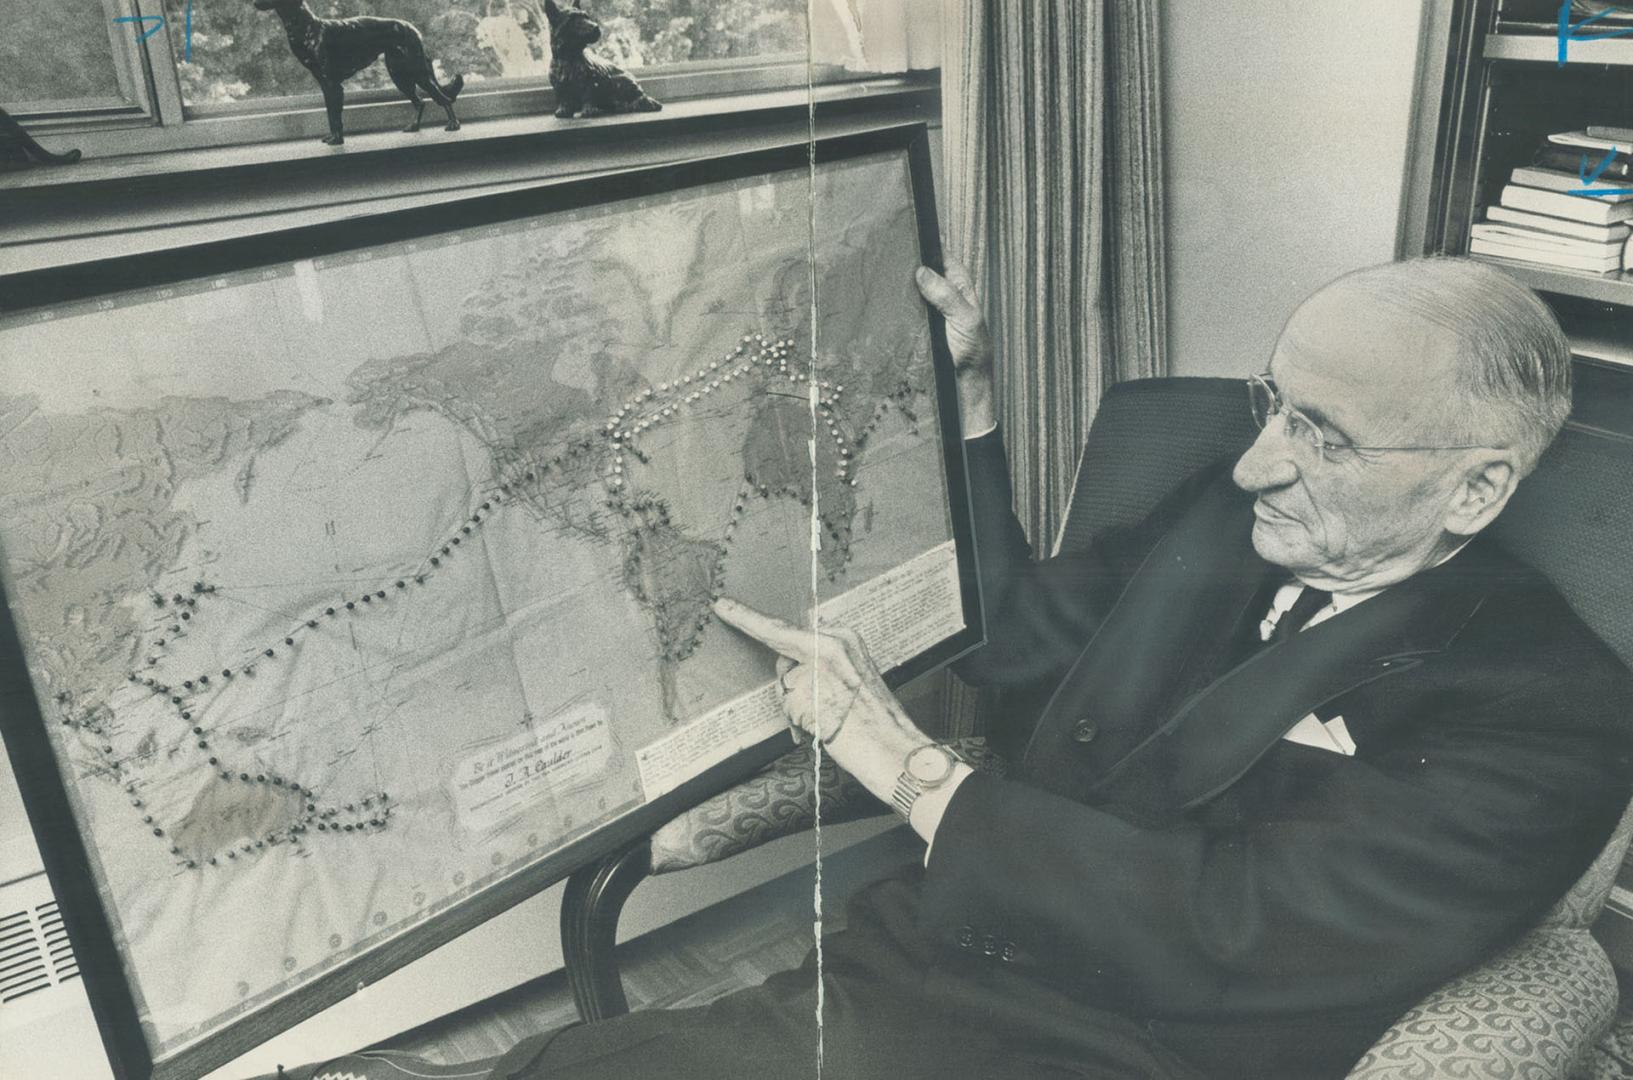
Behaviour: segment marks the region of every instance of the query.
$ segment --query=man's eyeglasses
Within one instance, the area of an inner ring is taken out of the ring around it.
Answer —
[[[1247,380],[1253,417],[1259,429],[1265,428],[1273,418],[1282,417],[1285,435],[1296,442],[1306,444],[1325,462],[1342,460],[1358,452],[1423,452],[1489,448],[1478,445],[1412,446],[1360,446],[1329,441],[1321,427],[1297,409],[1287,405],[1281,398],[1273,380],[1267,375],[1254,375]]]

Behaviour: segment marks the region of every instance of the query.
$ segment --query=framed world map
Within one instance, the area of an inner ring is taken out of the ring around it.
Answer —
[[[894,684],[941,664],[980,641],[954,386],[942,332],[913,287],[913,268],[940,258],[923,126],[544,187],[0,280],[0,580],[4,587],[4,735],[117,1072],[128,1076],[195,1077],[605,854],[790,748],[769,652],[715,619],[710,604],[723,594],[791,620],[854,627]]]

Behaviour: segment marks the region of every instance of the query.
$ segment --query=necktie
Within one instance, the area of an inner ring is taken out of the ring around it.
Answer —
[[[1332,602],[1332,594],[1328,591],[1305,587],[1286,614],[1278,621],[1272,632],[1270,641],[1278,643],[1285,640],[1300,630],[1319,612]]]

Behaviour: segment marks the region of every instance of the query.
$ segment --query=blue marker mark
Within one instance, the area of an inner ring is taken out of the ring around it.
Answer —
[[[152,26],[146,28],[138,38],[138,42],[144,42],[165,25],[165,18],[161,15],[141,15],[137,16],[116,17],[112,21],[116,23],[133,23],[144,24],[152,21]],[[190,62],[193,31],[193,0],[188,0],[185,17],[185,29],[184,62]]]
[[[141,15],[137,16],[116,17],[112,21],[116,23],[145,23],[151,21],[155,24],[144,31],[137,41],[145,41],[165,25],[164,17],[160,15]]]
[[[1579,177],[1586,186],[1578,189],[1570,189],[1565,193],[1573,195],[1597,196],[1624,194],[1630,189],[1620,187],[1596,188],[1591,186],[1603,173],[1616,156],[1618,150],[1612,147],[1590,175],[1587,171],[1588,154],[1582,153],[1579,163]]]
[[[1557,60],[1559,68],[1566,65],[1568,48],[1571,41],[1593,41],[1625,36],[1633,34],[1633,27],[1596,34],[1578,35],[1576,31],[1608,15],[1624,10],[1620,8],[1611,8],[1585,18],[1580,22],[1574,24],[1570,22],[1570,8],[1571,0],[1562,0],[1558,13],[1558,43]]]

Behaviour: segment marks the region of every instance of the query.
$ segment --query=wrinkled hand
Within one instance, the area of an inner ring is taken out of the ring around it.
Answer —
[[[802,730],[829,743],[857,713],[886,710],[896,702],[857,634],[844,628],[817,634],[723,597],[714,606],[720,618],[780,654],[777,666],[785,708],[792,722]]]
[[[920,267],[917,273],[917,283],[923,298],[939,311],[945,319],[949,347],[956,370],[960,375],[989,373],[993,360],[993,348],[979,300],[968,271],[957,259],[948,257],[944,276],[927,267]]]
[[[948,344],[959,386],[961,410],[966,430],[977,430],[991,424],[994,349],[979,300],[968,271],[958,260],[948,257],[945,277],[926,267],[918,268],[916,279],[921,295],[943,315]]]
[[[714,609],[719,618],[780,654],[778,665],[785,711],[796,727],[830,745],[835,759],[875,794],[887,800],[902,761],[909,751],[930,741],[913,723],[884,682],[858,635],[846,628],[815,633],[725,598],[715,602]]]

